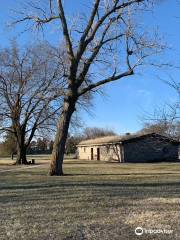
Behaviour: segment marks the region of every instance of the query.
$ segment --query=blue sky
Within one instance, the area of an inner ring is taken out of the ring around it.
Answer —
[[[139,74],[108,85],[104,88],[105,96],[96,96],[94,100],[94,106],[91,111],[93,115],[90,115],[85,112],[80,113],[85,126],[92,126],[113,128],[117,133],[134,132],[140,129],[142,125],[140,118],[147,112],[151,113],[155,107],[171,102],[176,100],[176,93],[161,81],[159,78],[168,79],[168,73],[174,78],[174,80],[179,81],[179,70],[174,68],[173,70],[166,71],[164,68],[158,71],[151,69],[142,69]],[[150,29],[154,26],[158,26],[159,31],[166,42],[171,48],[164,56],[165,61],[168,60],[177,65],[180,65],[180,37],[179,33],[180,25],[180,13],[179,15],[180,6],[175,0],[169,1],[164,1],[156,7],[154,12],[146,15],[143,23]],[[11,17],[15,14],[10,10],[14,9],[18,9],[23,1],[5,0],[7,1],[0,1],[0,7],[1,11],[0,16],[0,34],[1,38],[0,45],[2,47],[8,45],[10,39],[17,37],[20,44],[24,44],[30,42],[39,41],[40,36],[36,33],[28,32],[22,33],[24,29],[23,25],[13,28],[6,28],[5,25],[11,21]],[[83,7],[80,3],[86,4],[90,2],[87,0],[82,1],[78,0],[66,0],[65,3],[68,14],[79,12],[83,10]],[[48,28],[48,40],[57,43],[59,40],[59,36],[54,29]]]

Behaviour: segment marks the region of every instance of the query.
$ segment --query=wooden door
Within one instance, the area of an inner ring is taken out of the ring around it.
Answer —
[[[97,148],[97,160],[100,160],[100,148]]]
[[[91,160],[95,159],[94,158],[93,153],[93,148],[91,148]]]

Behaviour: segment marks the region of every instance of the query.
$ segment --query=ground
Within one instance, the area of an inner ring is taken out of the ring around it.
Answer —
[[[149,240],[164,239],[180,239],[180,220],[179,216],[180,208],[180,163],[138,164],[130,164],[108,163],[92,161],[65,160],[64,170],[67,175],[62,177],[51,177],[47,176],[49,163],[46,156],[39,158],[35,155],[38,165],[33,168],[29,168],[28,166],[24,169],[20,167],[7,165],[7,160],[0,160],[0,239],[7,240],[68,240],[72,239],[79,240],[128,240],[145,239]],[[134,231],[137,226],[149,230],[169,231],[169,233],[144,233],[140,236],[136,236]]]

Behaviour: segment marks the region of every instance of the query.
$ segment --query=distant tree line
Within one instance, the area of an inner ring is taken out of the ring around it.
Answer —
[[[37,140],[33,140],[30,145],[27,151],[27,154],[51,154],[52,152],[53,146],[53,142],[51,139],[50,141],[45,138],[38,138]]]
[[[99,137],[109,136],[112,135],[116,135],[116,134],[112,129],[95,127],[87,127],[80,133],[74,134],[76,135],[70,135],[69,133],[66,143],[66,148],[65,153],[68,154],[75,154],[77,150],[77,146],[80,141],[88,139],[93,139]],[[50,140],[46,137],[38,137],[37,139],[33,139],[29,145],[27,149],[27,154],[50,154],[52,153],[54,141]],[[17,153],[17,143],[15,138],[13,134],[11,133],[7,133],[4,138],[4,140],[0,145],[0,156],[9,156],[13,154],[16,155]]]
[[[53,141],[45,138],[37,138],[37,140],[32,140],[30,144],[27,149],[26,153],[29,154],[50,154],[52,153],[53,145]],[[17,143],[15,138],[13,134],[8,133],[4,138],[4,139],[0,144],[0,155],[1,157],[6,156],[11,156],[13,159],[13,156],[17,156]]]

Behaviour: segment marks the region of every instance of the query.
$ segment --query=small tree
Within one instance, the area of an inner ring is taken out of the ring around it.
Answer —
[[[67,138],[66,145],[66,154],[75,154],[77,149],[77,145],[79,142],[79,138],[75,136],[70,136]]]
[[[37,140],[37,144],[36,144],[38,152],[42,153],[46,151],[47,149],[47,141],[44,137],[43,139],[39,138]]]
[[[140,0],[101,0],[89,1],[91,10],[88,9],[85,14],[81,14],[80,19],[72,20],[73,26],[66,16],[62,0],[53,1],[49,0],[49,8],[47,11],[48,5],[43,10],[41,6],[34,6],[34,11],[36,8],[36,14],[30,14],[26,13],[22,18],[16,21],[16,23],[26,21],[33,21],[37,27],[43,27],[43,25],[54,21],[59,21],[62,31],[67,55],[66,78],[67,87],[64,95],[63,110],[58,122],[57,130],[54,143],[50,171],[50,175],[63,175],[63,168],[62,168],[66,142],[70,122],[78,102],[84,94],[96,91],[105,84],[116,81],[134,74],[137,67],[145,63],[148,56],[156,54],[162,50],[160,40],[156,37],[149,36],[147,31],[142,30],[142,26],[137,24],[136,20],[142,11],[148,8],[152,1]]]
[[[52,153],[54,142],[51,140],[49,144],[49,149],[50,153]]]
[[[11,155],[12,159],[14,157],[12,156],[16,153],[17,143],[16,145],[16,140],[14,134],[13,134],[9,132],[8,131],[4,137],[4,141],[1,144],[1,155],[6,156]]]

